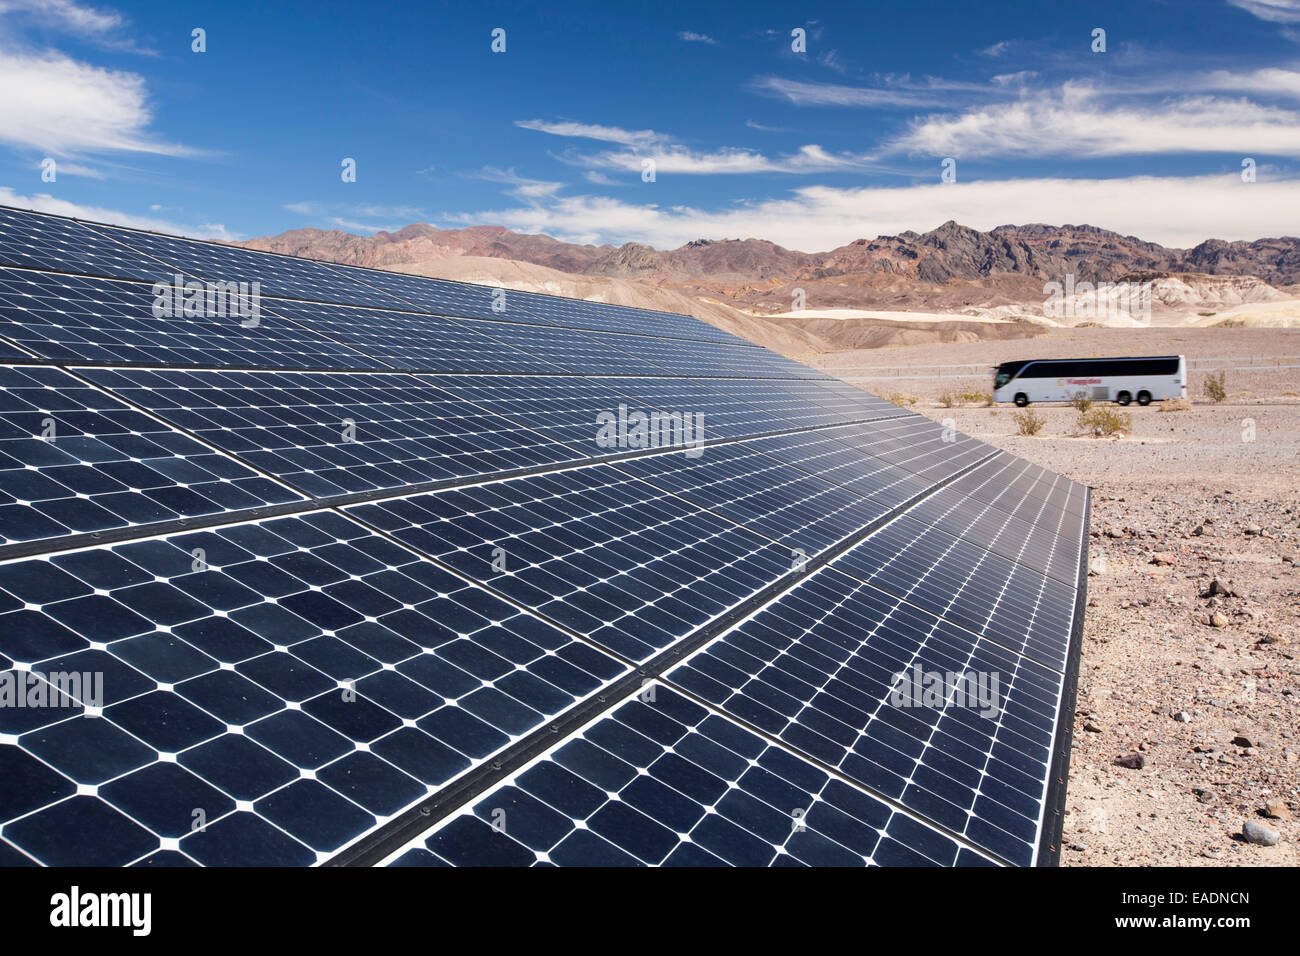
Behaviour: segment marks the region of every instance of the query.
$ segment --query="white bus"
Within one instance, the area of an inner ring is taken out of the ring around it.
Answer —
[[[995,402],[1012,402],[1022,407],[1032,402],[1065,402],[1081,392],[1095,401],[1113,401],[1120,405],[1127,405],[1134,400],[1144,406],[1156,401],[1187,396],[1186,362],[1182,355],[1169,356],[1108,358],[1031,360],[1003,363],[995,368],[993,397]]]

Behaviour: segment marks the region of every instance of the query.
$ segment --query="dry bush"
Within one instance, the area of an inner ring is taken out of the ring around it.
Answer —
[[[1016,425],[1021,436],[1034,436],[1039,434],[1046,423],[1046,419],[1031,409],[1025,409],[1012,414],[1012,420]]]
[[[1179,398],[1168,399],[1161,402],[1159,408],[1160,412],[1178,412],[1191,410],[1192,405],[1189,399],[1179,397]]]
[[[1086,414],[1093,405],[1093,401],[1085,391],[1076,391],[1070,398],[1070,404],[1081,414]]]
[[[1094,434],[1109,435],[1117,433],[1130,433],[1132,428],[1132,419],[1129,413],[1121,412],[1114,408],[1099,406],[1081,415],[1079,421],[1079,426],[1084,429],[1091,430]]]
[[[993,398],[991,392],[984,392],[976,389],[963,392],[960,397],[963,403],[981,405],[987,407],[993,405]]]
[[[1207,375],[1203,388],[1205,396],[1215,403],[1221,403],[1227,398],[1226,379],[1226,371],[1222,370],[1216,373],[1211,373]]]
[[[957,403],[957,399],[951,392],[945,391],[940,395],[938,400],[943,407],[948,408],[954,407]]]
[[[920,397],[899,392],[895,392],[888,396],[886,400],[898,406],[914,406],[919,400]]]

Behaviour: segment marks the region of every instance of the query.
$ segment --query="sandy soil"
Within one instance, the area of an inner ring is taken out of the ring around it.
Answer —
[[[1300,400],[1282,392],[1300,392],[1300,368],[1282,371],[1228,373],[1229,392],[1245,392],[1220,405],[1197,402],[1190,411],[1170,413],[1132,406],[1133,432],[1122,439],[1083,437],[1076,426],[1077,413],[1068,406],[1034,405],[1047,421],[1041,437],[1019,437],[1009,406],[944,408],[932,400],[954,380],[899,382],[922,399],[915,408],[938,420],[951,418],[960,430],[1094,487],[1089,588],[1062,861],[1066,865],[1300,865],[1300,569]],[[1300,331],[1210,330],[1072,330],[1025,342],[963,344],[867,352],[863,365],[930,365],[1007,360],[1009,349],[1036,355],[1151,353],[1224,356],[1300,354]],[[1245,842],[1240,835],[1247,820],[1264,825],[1281,837],[1274,847]],[[1142,769],[1116,765],[1117,757],[1140,753]],[[1232,595],[1208,595],[1216,577]]]

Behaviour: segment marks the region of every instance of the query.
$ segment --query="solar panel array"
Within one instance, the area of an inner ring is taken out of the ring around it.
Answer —
[[[1084,597],[1088,489],[689,317],[363,269],[0,208],[0,865],[1025,865],[1055,861]]]

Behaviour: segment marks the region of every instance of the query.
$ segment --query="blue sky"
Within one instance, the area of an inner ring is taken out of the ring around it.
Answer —
[[[955,219],[979,229],[1010,222],[1089,223],[1172,245],[1297,233],[1300,207],[1300,0],[1194,0],[1081,4],[1019,3],[666,4],[662,3],[406,4],[335,2],[257,4],[145,2],[91,5],[74,0],[0,0],[0,203],[200,236],[241,239],[306,226],[370,233],[422,221],[445,227],[491,223],[593,244],[641,241],[664,249],[697,238],[765,238],[806,252]],[[206,52],[192,52],[192,29],[205,30]],[[356,160],[356,182],[341,177],[345,157]],[[955,182],[941,181],[944,159],[955,160]],[[490,49],[495,28],[505,30],[505,52]],[[1105,51],[1094,51],[1096,28],[1105,29]],[[1242,181],[1245,159],[1254,163],[1254,182]],[[804,31],[805,51],[795,51],[794,29]]]

